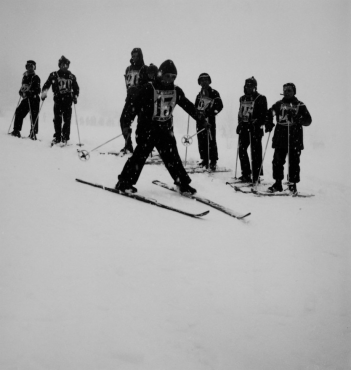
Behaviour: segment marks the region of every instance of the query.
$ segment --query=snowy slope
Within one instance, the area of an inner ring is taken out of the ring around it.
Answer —
[[[206,206],[181,197],[151,183],[155,178],[171,184],[171,179],[163,166],[145,166],[137,186],[139,193],[194,213],[209,209],[211,213],[200,220],[191,218],[78,183],[74,179],[79,178],[113,187],[126,159],[100,155],[98,151],[117,150],[124,146],[120,138],[92,153],[88,162],[78,160],[76,128],[72,120],[72,146],[64,148],[48,147],[53,133],[52,123],[40,124],[40,143],[6,136],[11,117],[0,118],[1,175],[0,322],[0,369],[45,370],[49,369],[84,370],[140,369],[153,370],[197,370],[348,369],[347,357],[350,341],[349,292],[349,244],[350,196],[346,186],[326,178],[322,163],[317,160],[323,156],[322,149],[306,150],[302,157],[302,180],[298,189],[315,193],[315,198],[260,198],[235,192],[224,183],[233,173],[209,176],[202,174],[191,175],[198,193],[239,212],[252,212],[247,221],[239,221]],[[120,133],[116,126],[82,126],[80,134],[85,150],[90,150]],[[237,137],[219,136],[220,164],[234,169]],[[265,162],[266,180],[270,181],[272,151],[268,149]],[[196,140],[189,150],[189,159],[197,159]],[[29,130],[27,120],[21,133],[25,136]],[[176,128],[178,142],[185,131]],[[179,151],[183,157],[185,150],[180,143]]]

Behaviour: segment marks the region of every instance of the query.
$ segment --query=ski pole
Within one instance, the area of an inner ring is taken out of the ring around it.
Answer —
[[[34,123],[33,129],[34,131],[34,128],[38,120],[39,116],[41,110],[45,100],[43,100],[40,106],[38,114]]]
[[[74,107],[75,115],[76,123],[78,134],[79,144],[76,145],[81,147],[85,144],[81,144],[80,140],[80,136],[78,124],[77,114],[75,105],[74,103]]]
[[[32,113],[31,106],[29,98],[28,99],[29,108],[30,114],[31,128],[31,132],[34,136],[34,130],[33,132],[34,128],[33,123],[33,118]]]
[[[88,160],[90,156],[90,153],[112,141],[123,135],[123,133],[111,139],[95,148],[88,152],[89,151],[83,150],[78,150],[77,148],[78,155],[81,160]]]
[[[270,138],[271,132],[269,132],[269,134],[266,145],[262,161],[259,172],[259,176],[258,176],[257,181],[255,186],[256,190],[258,186],[259,177],[260,176],[262,168],[263,168],[263,164],[265,157],[267,149],[268,143]]]
[[[251,133],[249,130],[250,149],[250,159],[251,169],[252,181],[252,185],[253,183],[253,161],[252,163],[253,159],[252,143],[252,140]]]
[[[182,137],[182,141],[181,139],[183,145],[188,146],[192,144],[192,138],[197,135],[201,132],[205,130],[205,128],[202,129],[198,131],[194,134],[190,136],[188,136],[186,135]]]
[[[189,136],[189,127],[190,115],[188,115],[187,131],[187,136]],[[186,146],[185,159],[185,167],[187,163],[187,150],[188,146]]]
[[[20,95],[15,111],[12,119],[8,130],[8,135],[10,132],[10,130],[16,114],[16,111],[20,103],[20,101],[22,97]]]
[[[235,174],[234,179],[237,179],[237,166],[238,162],[239,150],[239,136],[238,134],[238,139],[237,150],[236,161],[235,170]]]
[[[210,136],[211,134],[208,128],[207,131],[207,142],[208,146],[207,144],[208,148],[207,148],[208,150],[207,151],[208,153],[207,164],[206,168],[209,168],[210,152]]]

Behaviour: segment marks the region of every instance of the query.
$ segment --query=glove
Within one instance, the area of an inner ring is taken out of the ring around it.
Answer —
[[[204,124],[205,118],[205,116],[203,112],[201,111],[197,111],[196,113],[195,120],[202,124]]]
[[[239,136],[240,133],[244,131],[245,126],[242,121],[239,121],[236,131],[236,132]]]
[[[207,130],[211,128],[212,125],[209,123],[207,119],[205,119],[203,123],[203,125]]]
[[[42,91],[41,98],[42,102],[43,101],[47,98],[47,91],[45,90],[46,91]]]
[[[76,104],[77,104],[77,96],[73,96],[73,103]]]
[[[267,132],[271,132],[275,125],[274,126],[273,122],[266,121],[265,124],[265,130],[266,134]]]

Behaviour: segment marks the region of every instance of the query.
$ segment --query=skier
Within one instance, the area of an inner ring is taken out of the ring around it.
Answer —
[[[260,175],[263,175],[263,172],[259,173],[262,162],[262,138],[264,134],[262,127],[264,125],[267,112],[267,100],[265,96],[258,93],[257,90],[257,80],[253,77],[252,77],[245,80],[244,91],[244,95],[240,97],[239,101],[238,124],[236,132],[239,136],[239,153],[242,175],[239,179],[243,182],[258,182]],[[251,167],[247,150],[250,145],[251,157]]]
[[[122,132],[125,139],[125,145],[120,152],[125,154],[129,153],[133,153],[133,146],[131,136],[132,132],[131,125],[137,114],[135,110],[134,101],[142,85],[148,82],[148,68],[144,63],[142,51],[140,48],[134,48],[131,53],[130,66],[127,67],[124,75],[126,84],[127,94],[124,107],[120,119],[120,123]]]
[[[207,129],[208,126],[203,116],[185,96],[183,90],[173,83],[177,76],[177,69],[172,60],[167,60],[161,64],[156,81],[145,84],[136,98],[135,103],[139,114],[136,135],[137,145],[133,154],[127,161],[121,173],[118,177],[119,180],[115,187],[118,191],[123,192],[135,193],[138,190],[132,185],[136,184],[140,175],[146,160],[153,148],[156,147],[167,169],[172,177],[180,192],[193,194],[197,191],[189,185],[191,181],[182,164],[178,151],[175,137],[173,131],[173,118],[172,114],[176,104],[180,105],[188,114],[198,121],[203,122]]]
[[[70,140],[70,128],[72,112],[72,102],[77,105],[77,98],[79,95],[79,88],[76,77],[68,70],[70,62],[66,57],[62,56],[58,62],[59,70],[51,73],[43,86],[43,90],[40,98],[44,101],[47,96],[47,92],[52,85],[52,89],[54,96],[54,127],[55,131],[54,138],[52,142],[52,145],[60,143],[67,144],[68,140]],[[62,121],[65,123],[61,127]]]
[[[23,124],[23,120],[29,112],[30,113],[31,127],[30,131],[29,138],[33,140],[37,140],[36,135],[38,132],[38,119],[40,100],[39,95],[41,91],[40,82],[40,78],[35,72],[36,66],[36,62],[32,60],[28,60],[25,67],[27,71],[23,74],[22,85],[19,91],[19,95],[23,98],[21,102],[16,109],[15,113],[14,128],[10,135],[21,138],[20,132]]]
[[[311,115],[304,104],[296,98],[296,86],[292,83],[287,83],[283,85],[283,99],[277,102],[268,110],[266,126],[266,132],[270,132],[274,128],[273,117],[275,114],[277,123],[272,141],[272,147],[275,149],[273,159],[273,177],[276,181],[272,186],[268,188],[268,191],[273,193],[282,191],[282,181],[284,177],[284,165],[288,154],[288,189],[293,193],[297,193],[296,183],[300,182],[300,158],[301,152],[304,148],[303,141],[303,130],[302,126],[309,126],[312,121]]]
[[[210,125],[209,131],[205,130],[201,131],[198,135],[198,145],[200,157],[202,161],[198,164],[202,167],[208,168],[209,162],[210,159],[210,169],[215,171],[218,158],[218,152],[216,138],[216,116],[223,108],[223,104],[220,96],[218,92],[210,87],[211,82],[211,77],[206,73],[201,73],[198,79],[198,84],[201,85],[201,90],[196,98],[195,105],[198,110],[202,112]],[[201,121],[197,121],[197,131],[203,130],[203,124]]]

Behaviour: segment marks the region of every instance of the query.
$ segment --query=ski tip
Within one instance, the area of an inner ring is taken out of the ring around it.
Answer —
[[[196,217],[199,218],[204,216],[208,214],[209,214],[210,211],[208,210],[204,212],[199,214],[196,214]]]
[[[237,217],[239,220],[240,218],[240,220],[245,218],[251,215],[251,213],[248,213],[239,217]]]

